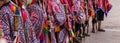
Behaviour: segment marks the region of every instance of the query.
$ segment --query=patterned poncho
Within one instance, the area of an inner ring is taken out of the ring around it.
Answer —
[[[25,41],[24,32],[23,26],[22,17],[20,16],[20,12],[17,10],[19,10],[18,7],[17,7],[11,2],[9,2],[5,4],[1,7],[0,14],[0,18],[3,18],[1,22],[2,26],[3,25],[2,29],[3,29],[4,36],[8,43],[13,43],[12,39],[13,35],[13,32],[11,32],[15,30],[11,30],[14,28],[14,17],[17,13],[20,17],[19,20],[18,24],[19,22],[18,27],[18,33],[20,36],[20,42],[23,43]]]
[[[34,37],[39,38],[40,33],[41,34],[43,27],[44,20],[43,15],[44,14],[43,9],[41,4],[37,5],[39,4],[35,3],[30,5],[27,7],[28,13],[29,11],[29,16],[30,20],[32,23],[33,30],[35,30],[35,33],[33,33],[37,36],[31,36]],[[31,39],[30,43],[31,42],[33,41],[31,40],[35,40],[31,38],[30,41]]]

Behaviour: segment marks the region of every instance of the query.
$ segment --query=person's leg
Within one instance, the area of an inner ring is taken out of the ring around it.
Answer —
[[[89,30],[89,24],[87,19],[85,22],[85,31],[84,35],[89,37],[91,35],[88,34]]]
[[[85,27],[83,23],[82,30],[83,28],[83,33],[82,34],[84,39],[85,37]]]
[[[105,31],[104,29],[101,29],[101,22],[103,21],[98,21],[98,31],[102,32],[106,32]]]
[[[77,38],[78,36],[78,26],[79,28],[78,23],[75,22],[75,34]]]
[[[103,21],[98,21],[98,29],[101,29],[101,22]]]
[[[95,33],[96,21],[94,18],[92,21],[92,33]]]
[[[102,32],[106,32],[104,31],[106,30],[102,29],[101,30],[102,22],[104,19],[104,13],[101,9],[97,12],[97,16],[98,26],[98,31]]]
[[[82,34],[83,32],[81,26],[83,24],[78,24],[77,34],[78,38],[79,36],[81,41],[82,39]]]

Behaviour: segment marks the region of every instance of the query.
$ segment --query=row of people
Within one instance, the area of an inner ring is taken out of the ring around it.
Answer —
[[[107,14],[111,7],[111,6],[108,0],[0,0],[0,38],[2,38],[6,40],[6,43],[69,43],[73,41],[80,36],[80,38],[87,36],[89,36],[88,31],[89,31],[89,20],[91,16],[93,20],[92,21],[93,27],[92,31],[93,33],[95,32],[95,28],[94,28],[98,20],[98,24],[100,24],[103,19],[104,13]],[[98,27],[98,31],[105,31],[99,27],[101,26],[100,25]],[[87,32],[85,32],[86,30]]]

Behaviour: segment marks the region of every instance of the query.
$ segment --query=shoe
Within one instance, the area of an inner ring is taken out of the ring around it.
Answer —
[[[74,42],[80,43],[80,40],[77,38],[72,39],[74,40]]]
[[[78,36],[78,38],[79,36],[81,40],[83,40],[81,39],[86,37],[82,34]]]
[[[89,37],[91,36],[87,33],[86,33],[83,35]]]
[[[91,32],[94,33],[95,33],[95,29],[93,28]]]
[[[103,29],[98,29],[99,32],[105,32],[105,30]]]
[[[94,29],[93,31],[92,29],[92,33],[95,33]]]

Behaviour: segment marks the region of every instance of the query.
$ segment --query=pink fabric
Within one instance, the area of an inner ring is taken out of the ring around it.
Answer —
[[[80,2],[79,1],[75,1],[73,6],[73,10],[76,11],[78,11],[80,8]]]
[[[60,13],[60,10],[58,5],[55,1],[51,1],[49,0],[48,3],[48,11],[50,14],[52,10],[54,13]]]
[[[107,13],[108,13],[112,7],[112,6],[108,0],[105,0],[106,7],[105,5],[106,9],[105,10],[106,12]]]
[[[57,3],[55,2],[51,2],[52,6],[52,9],[54,13],[60,13],[60,9]]]
[[[61,0],[59,1],[63,4],[68,4],[68,1],[66,0]]]
[[[71,13],[72,13],[72,0],[67,0],[68,4],[68,12]]]
[[[25,11],[23,10],[21,10],[23,20],[25,23],[27,19],[27,15]]]
[[[68,9],[68,13],[72,13],[72,0],[60,0],[62,4],[67,4]]]
[[[89,7],[93,9],[92,0],[89,0]]]
[[[105,12],[108,13],[112,6],[109,2],[108,0],[98,0],[99,3],[98,4],[101,9]]]
[[[52,6],[51,8],[52,4],[51,6],[51,2],[52,1],[48,0],[48,12],[51,13],[52,9],[51,11]]]
[[[100,8],[103,8],[103,0],[98,0],[98,4]]]
[[[73,5],[73,1],[71,0],[67,0],[70,7],[74,6]]]

